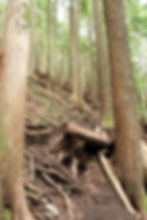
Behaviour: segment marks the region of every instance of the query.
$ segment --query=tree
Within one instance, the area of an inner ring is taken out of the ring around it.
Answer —
[[[30,53],[29,57],[30,55],[29,64],[29,71],[32,75],[34,73],[35,69],[35,48],[36,50],[35,45],[36,47],[35,42],[35,34],[36,18],[36,12],[35,8],[36,10],[35,0],[30,0],[31,12],[30,27]]]
[[[10,205],[13,211],[14,216],[13,220],[32,220],[31,214],[28,209],[23,185],[23,156],[24,134],[24,127],[25,105],[26,83],[28,63],[29,49],[29,39],[26,33],[26,24],[25,19],[27,0],[8,0],[7,14],[3,39],[3,45],[0,63],[0,164],[0,178],[1,194],[0,196],[1,206],[6,203]]]
[[[51,56],[50,55],[51,63],[51,70],[50,68],[51,73],[50,73],[52,78],[53,78],[54,83],[56,80],[57,73],[58,69],[58,55],[57,38],[57,28],[58,22],[57,18],[58,4],[58,0],[55,0],[53,3],[52,13],[52,17],[51,22],[52,22],[51,29]]]
[[[134,85],[133,70],[131,60],[130,52],[128,42],[127,29],[125,20],[125,16],[123,2],[120,0],[104,0],[104,4],[106,20],[106,24],[108,33],[109,49],[111,69],[112,85],[114,106],[114,110],[116,127],[116,148],[115,157],[121,176],[123,182],[126,190],[131,199],[139,210],[143,211],[143,204],[144,194],[143,179],[142,168],[140,142],[140,132],[139,119],[137,109],[136,94]]]
[[[111,94],[109,84],[110,86],[110,78],[108,60],[108,56],[106,48],[106,39],[104,33],[103,27],[103,23],[101,13],[100,1],[96,0],[93,0],[93,10],[95,26],[96,40],[98,56],[98,73],[99,85],[98,83],[99,89],[100,102],[102,117],[104,118],[105,116],[109,116],[111,111]]]
[[[92,22],[90,20],[90,16],[87,21],[88,32],[89,48],[89,81],[88,79],[89,83],[89,90],[90,98],[92,102],[92,104],[96,105],[98,101],[97,92],[97,81],[96,72],[94,67],[95,67],[94,59],[93,46],[94,42],[93,44],[93,37],[92,39],[93,33],[93,25],[91,24]]]
[[[82,95],[81,75],[81,67],[80,43],[80,8],[81,10],[80,4],[80,0],[70,0],[70,42],[71,40],[70,49],[71,68],[72,78],[72,82],[73,98],[76,100],[78,108],[80,108],[81,109],[83,104]]]
[[[52,9],[52,5],[51,0],[46,0],[46,27],[47,25],[46,30],[45,38],[46,36],[45,42],[46,40],[46,64],[47,72],[50,78],[51,68],[51,61],[50,63],[51,59],[51,29],[52,15],[51,17],[52,13],[51,15]]]

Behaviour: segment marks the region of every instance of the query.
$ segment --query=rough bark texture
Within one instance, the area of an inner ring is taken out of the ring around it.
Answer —
[[[101,108],[102,116],[106,116],[110,114],[111,108],[111,99],[110,86],[109,88],[110,82],[110,78],[108,62],[108,56],[106,48],[106,40],[103,28],[103,23],[101,13],[101,7],[100,9],[101,3],[99,0],[93,0],[93,10],[95,26],[97,48],[98,54],[98,83],[100,100],[100,104]]]
[[[27,74],[28,66],[29,44],[29,40],[27,34],[25,33],[26,25],[24,19],[25,8],[26,0],[9,0],[8,4],[6,21],[5,26],[2,55],[1,58],[0,79],[0,164],[1,162],[0,171],[0,182],[2,189],[1,201],[2,201],[1,205],[6,202],[10,205],[14,212],[14,220],[31,220],[32,218],[28,210],[24,191],[23,186],[23,155],[24,133],[24,125],[25,105],[26,83]]]
[[[140,147],[140,132],[136,101],[133,74],[133,70],[130,55],[129,47],[128,43],[127,30],[125,22],[124,6],[121,0],[104,0],[106,19],[107,28],[108,32],[109,48],[111,67],[112,87],[113,91],[114,105],[114,110],[116,126],[116,142],[117,144],[115,156],[121,175],[123,182],[128,193],[133,202],[138,209],[142,209],[142,200],[144,193],[142,177],[142,167]]]

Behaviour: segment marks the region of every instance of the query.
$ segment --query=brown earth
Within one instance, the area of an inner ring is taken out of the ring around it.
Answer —
[[[36,220],[45,220],[49,219],[64,220],[128,220],[135,220],[135,218],[128,213],[121,202],[118,198],[102,171],[94,155],[90,158],[86,156],[86,166],[80,173],[77,167],[78,162],[74,154],[71,157],[69,162],[69,153],[64,148],[62,125],[68,122],[74,122],[94,131],[100,123],[99,115],[97,109],[93,109],[86,103],[84,109],[81,113],[75,108],[75,104],[71,101],[69,92],[65,90],[54,87],[46,87],[36,79],[30,79],[29,83],[28,104],[28,111],[26,121],[26,142],[25,181],[26,191],[31,209]]]

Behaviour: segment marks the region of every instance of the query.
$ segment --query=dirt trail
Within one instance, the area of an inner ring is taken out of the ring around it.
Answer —
[[[135,220],[135,218],[129,215],[115,194],[110,185],[104,176],[99,165],[94,157],[87,161],[87,168],[82,174],[77,176],[76,169],[77,171],[76,160],[63,162],[67,155],[63,148],[63,136],[61,126],[63,123],[74,122],[83,126],[94,130],[99,125],[99,119],[98,110],[92,110],[87,104],[84,111],[79,112],[75,109],[74,104],[70,99],[70,95],[67,91],[56,88],[45,88],[39,83],[37,79],[32,79],[29,81],[28,104],[28,111],[26,121],[26,176],[26,191],[29,201],[30,207],[37,220],[45,220],[49,219],[66,220],[64,219],[73,220]]]

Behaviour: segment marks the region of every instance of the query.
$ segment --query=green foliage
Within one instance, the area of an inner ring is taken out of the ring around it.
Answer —
[[[140,116],[144,118],[147,118],[147,108],[146,104],[147,90],[147,69],[146,71],[147,63],[147,49],[146,45],[147,37],[147,4],[144,4],[140,2],[142,1],[130,0],[125,0],[126,11],[127,17],[127,22],[128,26],[130,43],[132,55],[132,59],[134,64],[134,70],[136,82],[136,87],[140,98],[138,107],[139,109]]]
[[[114,126],[114,120],[112,116],[110,115],[105,115],[103,119],[103,123],[108,127],[109,127],[113,128]]]
[[[142,36],[146,36],[147,34],[147,28],[146,30],[147,24],[147,5],[144,5],[139,2],[141,1],[130,0],[132,1],[128,0],[126,2],[127,15],[127,19],[129,22],[129,26],[130,30],[132,33],[133,34],[134,32],[138,33]]]
[[[84,37],[81,37],[81,44],[82,52],[85,53],[89,52],[90,45],[89,42],[88,38],[86,36],[82,36]]]
[[[81,12],[83,18],[87,17],[88,15],[88,18],[91,14],[91,5],[92,7],[91,2],[90,0],[80,0],[81,2],[81,10],[82,14]]]

